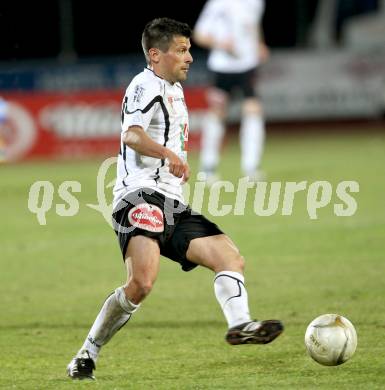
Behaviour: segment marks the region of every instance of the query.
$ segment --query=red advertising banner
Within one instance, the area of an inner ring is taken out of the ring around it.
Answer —
[[[119,149],[121,106],[123,91],[91,91],[89,92],[63,93],[10,93],[1,95],[4,99],[0,116],[0,159],[7,161],[13,161],[32,158],[57,158],[86,157],[98,155],[116,155]],[[186,101],[190,112],[190,129],[189,146],[196,147],[198,140],[198,128],[200,121],[198,117],[204,114],[206,104],[204,88],[185,90]]]

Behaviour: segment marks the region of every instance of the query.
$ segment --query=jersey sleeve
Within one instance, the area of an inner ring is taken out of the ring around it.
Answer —
[[[124,97],[122,107],[122,132],[126,131],[131,126],[140,126],[146,131],[147,131],[154,113],[159,106],[159,102],[161,98],[159,86],[148,83],[142,83],[133,82],[129,86]]]

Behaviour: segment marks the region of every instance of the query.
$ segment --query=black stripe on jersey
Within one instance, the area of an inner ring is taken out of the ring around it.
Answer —
[[[165,105],[163,101],[163,99],[161,99],[159,103],[160,103],[161,108],[164,115],[165,123],[164,143],[163,146],[166,146],[167,142],[169,138],[169,131],[170,127],[169,114]],[[165,164],[165,160],[163,158],[161,161],[161,166],[162,168]],[[158,172],[159,174],[159,168],[157,171],[157,176],[156,181],[159,177]]]
[[[123,151],[122,156],[124,161],[126,161],[126,145],[123,141],[122,143]]]
[[[126,145],[122,142],[121,141],[119,151],[119,155],[121,155],[124,161],[124,165],[123,163],[126,173],[126,178],[128,175],[128,173],[126,165]],[[125,96],[124,99],[122,106],[121,115],[121,125],[123,125],[124,119],[124,111],[126,111],[127,102],[128,100],[127,96]],[[123,178],[122,180],[122,185],[123,183],[124,187],[128,187],[127,186],[125,182]]]
[[[155,175],[154,180],[156,183],[157,185],[157,182],[159,179],[160,178],[159,173],[159,168],[157,168]],[[162,161],[163,163],[163,160]]]
[[[165,105],[162,98],[159,96],[161,98],[159,102],[164,116],[165,124],[164,142],[163,146],[166,146],[166,144],[169,138],[169,131],[170,127],[169,114]],[[159,178],[159,167],[156,172],[156,175],[154,179],[156,183]],[[165,163],[164,159],[162,159],[161,162],[161,167],[163,167]]]
[[[119,155],[121,155],[124,161],[125,162],[126,160],[126,150],[127,146],[122,142],[121,142],[119,150]],[[127,169],[126,165],[124,162],[124,166],[126,173],[126,177],[129,174]],[[124,178],[123,180],[123,184],[126,186],[124,182]]]
[[[149,111],[155,103],[159,103],[162,110],[164,116],[165,126],[164,138],[164,142],[163,146],[167,146],[166,145],[169,139],[169,133],[170,127],[169,114],[161,96],[159,95],[154,97],[144,109],[137,109],[131,112],[127,110],[127,96],[125,97],[122,112],[122,124],[124,120],[124,114],[132,114],[138,111],[145,113]],[[123,156],[124,162],[126,159],[126,146],[124,143],[123,152]],[[157,181],[159,178],[159,167],[156,172],[156,176],[154,180]],[[163,167],[165,163],[164,158],[161,161],[161,166]],[[128,176],[127,168],[125,164],[124,165]],[[123,183],[126,187],[125,183],[123,178]]]
[[[125,114],[132,114],[138,111],[140,111],[143,113],[145,113],[151,109],[153,105],[157,102],[162,102],[162,98],[160,95],[156,95],[143,110],[139,108],[133,111],[132,112],[127,110],[127,97],[125,97],[125,101],[123,109]]]
[[[123,163],[126,173],[126,178],[129,174],[125,163],[126,159],[126,145],[123,143],[121,143],[119,150],[119,155],[121,155],[124,161],[124,165]],[[126,179],[122,179],[122,183],[126,188],[127,186],[124,180]],[[123,154],[122,151],[122,147],[123,149]]]
[[[122,144],[123,148],[123,152],[122,157],[124,161],[124,165],[123,163],[126,173],[126,178],[129,174],[126,166],[126,155],[127,145],[123,143]],[[124,178],[122,181],[124,185],[125,187],[126,185],[124,181]]]
[[[169,114],[165,105],[162,99],[159,102],[163,112],[165,120],[165,129],[164,138],[164,142],[163,146],[166,146],[166,144],[169,138],[169,131],[170,127]]]
[[[167,140],[168,142],[170,123],[169,118],[169,114],[161,96],[159,95],[155,97],[154,97],[144,109],[137,109],[133,111],[132,112],[127,110],[127,97],[125,97],[125,101],[123,109],[125,114],[132,114],[140,110],[143,114],[144,113],[148,112],[157,101],[160,104],[162,111],[164,115],[165,125],[165,131],[164,138],[165,140],[163,146],[166,146]]]
[[[131,112],[127,110],[127,106],[125,103],[124,108],[124,113],[128,114],[132,114],[138,111],[145,113],[151,109],[153,105],[157,102],[160,104],[162,111],[164,115],[165,125],[164,142],[163,146],[166,146],[167,140],[168,142],[170,123],[169,118],[169,114],[161,96],[157,95],[143,110],[141,109],[137,109]]]
[[[122,109],[121,116],[121,124],[123,124],[124,118],[124,113],[126,110],[128,98],[129,97],[125,96]]]

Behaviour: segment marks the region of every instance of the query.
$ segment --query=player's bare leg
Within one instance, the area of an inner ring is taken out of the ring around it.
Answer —
[[[159,257],[160,255],[159,246],[156,240],[142,236],[134,236],[129,242],[126,253],[127,281],[125,285],[116,289],[105,301],[83,345],[80,349],[76,356],[72,359],[67,368],[68,376],[74,379],[94,379],[93,371],[102,346],[103,346],[112,338],[114,334],[124,326],[139,307],[144,298],[149,294],[156,279],[159,269]]]
[[[243,268],[244,270],[244,260],[234,243],[226,235],[222,234],[213,236],[198,238],[191,241],[186,255],[189,260],[203,266],[207,267],[215,272],[214,285],[214,289],[216,297],[222,309],[228,324],[229,329],[225,337],[227,342],[232,345],[249,343],[264,344],[271,342],[283,332],[283,324],[278,320],[254,321],[250,317],[247,292],[244,283]]]

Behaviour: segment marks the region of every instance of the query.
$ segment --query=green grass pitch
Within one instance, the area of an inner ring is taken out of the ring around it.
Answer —
[[[228,346],[224,341],[226,326],[222,313],[214,297],[211,272],[202,268],[184,274],[175,263],[162,258],[159,277],[152,292],[132,319],[103,350],[97,365],[95,382],[73,382],[65,376],[66,365],[80,346],[104,299],[112,290],[124,282],[125,273],[115,235],[99,213],[85,205],[96,202],[96,177],[101,160],[47,163],[39,162],[1,166],[0,209],[1,222],[0,275],[0,388],[14,389],[229,389],[384,389],[385,383],[385,135],[378,132],[347,133],[268,135],[263,164],[270,181],[314,182],[321,180],[330,182],[333,189],[332,203],[318,211],[318,220],[311,220],[306,209],[306,191],[296,194],[292,216],[281,216],[280,209],[270,217],[257,216],[253,210],[253,191],[249,192],[244,216],[211,217],[235,240],[246,260],[246,281],[252,315],[258,319],[279,318],[286,324],[285,333],[269,345]],[[303,339],[307,324],[318,315],[334,311],[347,317],[355,324],[358,335],[358,347],[353,359],[338,367],[324,367],[312,361],[306,354]],[[50,180],[55,188],[52,209],[46,213],[47,225],[41,226],[27,207],[29,187],[37,180]],[[334,216],[333,205],[339,201],[335,194],[336,185],[343,180],[358,181],[360,192],[352,195],[359,205],[356,213],[349,217]],[[55,211],[55,205],[63,202],[57,194],[58,187],[65,179],[81,182],[81,192],[74,194],[79,202],[79,212],[73,217],[59,217]],[[239,151],[236,140],[226,146],[221,164],[222,177],[236,184],[239,173]],[[234,203],[235,193],[223,193],[221,204]],[[194,179],[197,168],[197,154],[192,153],[190,160]]]

